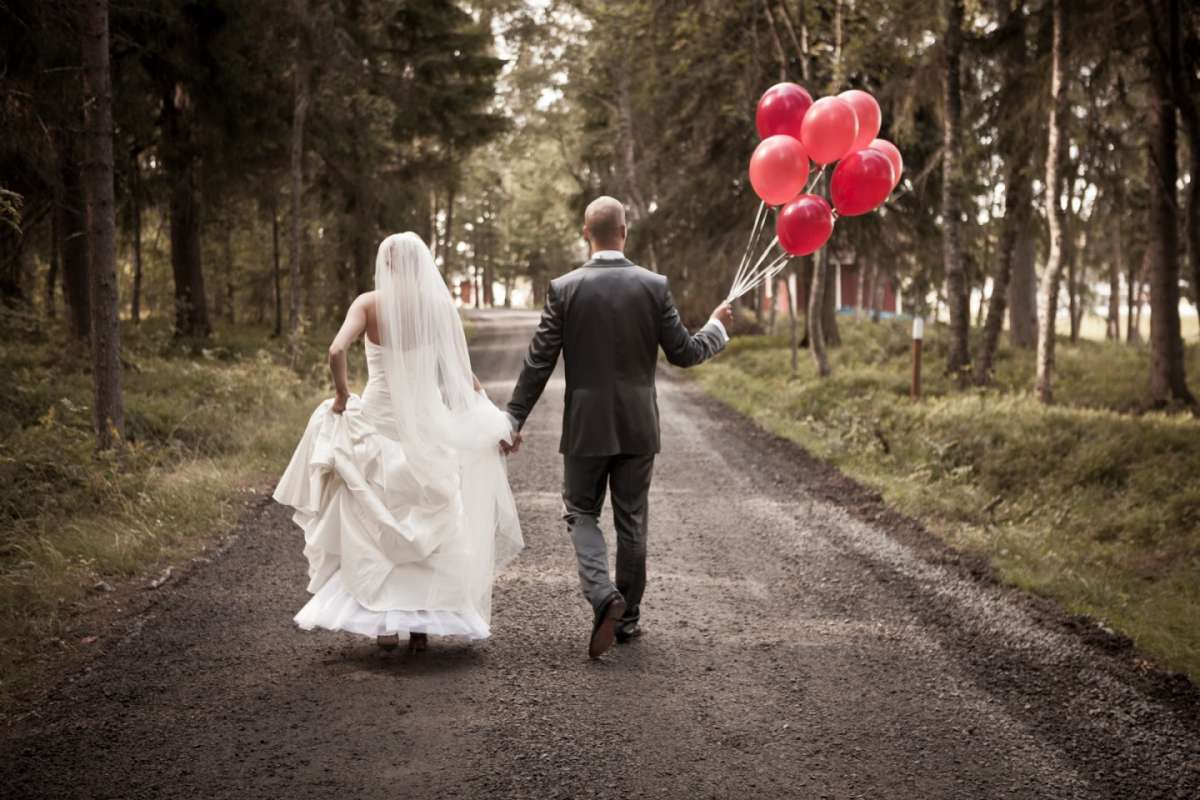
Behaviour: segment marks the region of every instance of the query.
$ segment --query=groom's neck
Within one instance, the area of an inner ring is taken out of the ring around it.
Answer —
[[[619,252],[623,253],[624,245],[625,244],[622,242],[604,244],[594,243],[590,243],[590,255],[594,257],[596,253],[608,251],[611,252]]]

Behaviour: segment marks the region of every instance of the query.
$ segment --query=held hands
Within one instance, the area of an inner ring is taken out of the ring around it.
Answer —
[[[733,321],[733,311],[730,303],[722,303],[712,313],[711,318],[720,322],[728,334],[730,331]]]
[[[505,456],[516,454],[519,450],[523,441],[522,433],[518,431],[513,434],[511,443],[502,440],[499,445],[502,452]]]

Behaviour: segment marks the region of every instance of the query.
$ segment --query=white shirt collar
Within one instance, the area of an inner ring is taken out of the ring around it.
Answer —
[[[625,258],[623,252],[615,250],[603,250],[593,253],[592,258],[594,260],[620,260]]]

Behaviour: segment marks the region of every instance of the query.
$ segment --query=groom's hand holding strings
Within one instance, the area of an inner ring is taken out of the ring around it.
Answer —
[[[728,333],[733,323],[733,311],[730,303],[722,303],[712,313],[711,318],[719,322]]]

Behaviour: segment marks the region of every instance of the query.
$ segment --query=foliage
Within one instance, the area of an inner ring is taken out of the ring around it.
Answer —
[[[338,316],[354,292],[370,289],[375,245],[384,235],[409,228],[431,239],[436,224],[435,197],[458,179],[471,151],[501,134],[506,123],[492,103],[503,62],[492,53],[493,36],[487,21],[454,0],[312,0],[308,18],[298,10],[302,5],[203,0],[184,2],[115,0],[112,4],[113,80],[116,126],[117,210],[124,246],[118,256],[123,299],[132,293],[132,205],[141,206],[145,286],[142,309],[152,315],[171,314],[182,259],[204,275],[207,296],[196,299],[228,317],[248,310],[261,321],[273,295],[273,223],[287,230],[284,196],[293,95],[292,72],[300,55],[315,62],[306,147],[306,200],[301,221],[308,241],[301,288],[308,317]],[[64,193],[81,124],[77,7],[61,0],[0,4],[0,152],[3,186],[26,197],[26,230],[13,257],[0,238],[0,293],[53,313],[57,292],[52,268],[66,232],[53,227],[56,208],[79,200]],[[185,230],[194,225],[201,252],[192,260]],[[185,204],[179,187],[194,185]]]
[[[986,555],[1008,581],[1054,597],[1072,611],[1088,614],[1133,638],[1141,648],[1168,666],[1200,678],[1200,673],[1200,529],[1200,422],[1190,417],[1122,413],[1140,400],[1148,355],[1144,350],[1108,343],[1061,344],[1059,379],[1064,404],[1046,408],[1026,392],[1034,366],[1032,353],[1001,351],[995,388],[958,393],[939,367],[946,359],[946,330],[927,329],[928,373],[922,402],[909,401],[909,340],[903,323],[843,322],[844,347],[831,357],[840,362],[832,379],[818,381],[806,361],[797,379],[789,380],[789,355],[785,341],[764,337],[736,338],[725,356],[698,370],[698,380],[708,391],[768,429],[794,441],[880,491],[890,505],[921,520],[952,545]],[[1189,350],[1189,367],[1200,370],[1200,347]]]

